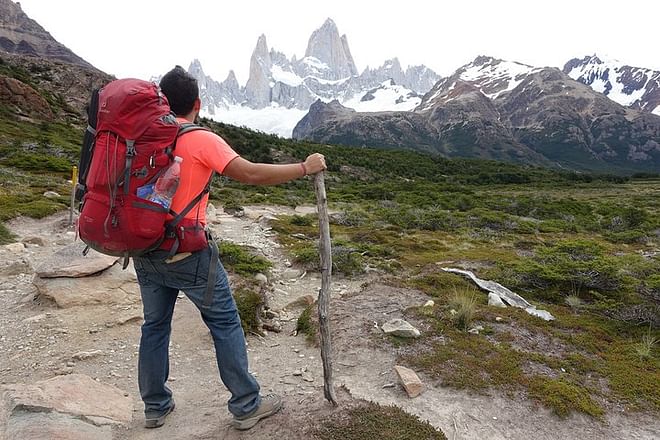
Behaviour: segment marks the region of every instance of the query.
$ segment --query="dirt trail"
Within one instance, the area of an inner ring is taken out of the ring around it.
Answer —
[[[85,374],[123,390],[134,402],[134,417],[130,426],[114,428],[114,439],[160,440],[165,439],[306,439],[310,428],[334,410],[323,399],[323,379],[319,349],[307,344],[303,336],[293,336],[299,309],[281,313],[282,333],[268,333],[265,337],[247,335],[251,369],[261,383],[263,393],[276,392],[283,396],[285,407],[281,413],[260,423],[254,430],[243,433],[231,429],[226,403],[229,396],[219,379],[210,336],[194,306],[184,297],[179,299],[174,316],[171,349],[170,383],[178,406],[163,428],[152,430],[143,429],[142,408],[136,385],[137,349],[141,311],[139,303],[117,306],[94,306],[59,309],[52,303],[33,301],[36,291],[28,274],[0,276],[0,383],[29,383],[72,372]],[[477,396],[439,386],[422,376],[428,390],[412,401],[398,384],[392,368],[395,363],[395,354],[374,344],[374,336],[380,335],[379,324],[399,316],[406,307],[423,303],[426,298],[418,292],[395,288],[379,283],[379,274],[373,274],[349,279],[334,278],[331,307],[335,373],[340,403],[346,404],[356,398],[396,405],[442,429],[449,439],[656,439],[660,437],[660,423],[649,416],[638,414],[610,414],[605,424],[577,414],[563,421],[527,400],[508,399],[501,396]],[[302,273],[295,277],[290,263],[270,232],[268,218],[280,214],[292,214],[294,210],[278,207],[250,207],[241,219],[218,212],[212,227],[217,237],[253,247],[275,264],[268,279],[273,286],[269,299],[270,308],[279,310],[301,296],[317,294],[321,279],[318,273]],[[25,251],[17,254],[4,250],[0,256],[5,259],[25,259],[33,268],[58,249],[72,242],[75,236],[66,225],[67,214],[59,214],[42,220],[16,219],[8,225],[20,239],[39,237],[44,245],[29,245]],[[81,351],[98,351],[97,355],[85,360],[74,360],[72,355]]]

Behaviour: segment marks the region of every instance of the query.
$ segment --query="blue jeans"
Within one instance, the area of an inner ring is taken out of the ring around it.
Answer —
[[[138,375],[139,388],[147,416],[160,416],[172,406],[172,392],[166,385],[169,373],[169,347],[172,316],[179,291],[183,291],[197,307],[213,338],[220,378],[232,395],[228,403],[229,412],[238,417],[245,416],[256,410],[260,403],[259,384],[249,372],[245,339],[236,305],[231,293],[226,272],[217,258],[212,262],[212,251],[208,247],[177,262],[165,264],[166,252],[156,251],[142,257],[134,258],[134,265],[140,286],[144,315],[139,352]],[[207,287],[210,264],[218,264],[211,307],[202,306]]]

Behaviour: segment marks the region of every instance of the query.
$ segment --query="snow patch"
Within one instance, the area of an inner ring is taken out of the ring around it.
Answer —
[[[639,101],[643,97],[647,85],[657,73],[651,70],[642,68],[634,68],[633,78],[638,82],[646,75],[647,81],[636,90],[629,93],[624,93],[624,85],[621,81],[625,66],[619,61],[611,59],[601,59],[602,63],[597,63],[593,62],[574,67],[567,75],[576,80],[581,80],[586,83],[591,82],[590,86],[596,91],[604,94],[612,100],[624,106],[629,106]],[[607,92],[605,89],[612,88]]]
[[[298,109],[288,109],[274,104],[269,107],[261,109],[253,109],[245,106],[237,105],[232,105],[225,108],[216,107],[213,115],[206,112],[202,112],[202,116],[210,118],[217,121],[239,126],[244,126],[254,130],[276,135],[287,138],[291,138],[293,129],[298,122],[304,117],[307,111]]]
[[[272,78],[275,80],[293,87],[297,87],[303,83],[303,79],[294,73],[289,71],[285,71],[281,66],[277,65],[273,65],[271,69]]]
[[[303,58],[302,62],[313,68],[317,70],[328,70],[330,69],[329,65],[321,61],[317,58],[315,57],[309,56],[304,58]]]
[[[413,92],[405,87],[394,84],[390,79],[382,83],[377,89],[367,92],[362,92],[356,95],[342,103],[345,107],[352,108],[359,112],[401,111],[411,111],[420,104],[422,98],[415,96],[410,96]],[[363,101],[362,100],[369,92],[373,96],[371,99]]]
[[[520,84],[527,75],[541,69],[515,62],[501,61],[495,64],[488,64],[477,66],[472,66],[466,69],[459,77],[463,80],[472,83],[480,89],[484,95],[491,99],[495,99],[502,93],[512,90]],[[502,81],[508,81],[507,87],[497,92],[487,94],[484,90],[489,84]]]
[[[652,112],[652,113],[660,116],[660,105],[656,107]]]
[[[641,86],[638,90],[636,90],[629,94],[626,94],[623,90],[625,85],[619,82],[619,78],[617,75],[617,80],[613,83],[610,81],[612,85],[612,89],[607,95],[610,99],[624,106],[629,106],[641,99],[645,92],[646,83]]]
[[[313,76],[305,76],[304,81],[310,80],[315,81],[321,84],[330,85],[337,85],[342,84],[349,80],[350,80],[351,77],[347,77],[342,79],[336,80],[329,80]]]

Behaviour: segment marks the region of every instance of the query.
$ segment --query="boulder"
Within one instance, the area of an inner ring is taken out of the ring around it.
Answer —
[[[30,384],[16,384],[3,386],[0,390],[2,399],[0,401],[0,433],[5,433],[7,439],[37,440],[46,438],[74,440],[91,439],[110,440],[112,436],[111,427],[126,425],[131,422],[133,407],[131,399],[126,397],[122,391],[113,386],[100,383],[85,375],[72,374]]]
[[[506,305],[499,296],[492,292],[491,291],[488,295],[488,305],[491,306],[499,307],[503,308],[507,307]]]
[[[280,275],[280,279],[285,280],[294,280],[302,276],[303,272],[303,271],[296,269],[291,268],[284,270]]]
[[[61,249],[53,254],[49,259],[45,261],[36,268],[37,275],[42,278],[71,277],[71,278],[84,277],[104,270],[114,265],[119,258],[102,254],[90,249],[87,255],[83,255],[83,251],[86,246],[83,242],[77,241]]]
[[[266,284],[268,283],[268,279],[267,276],[262,273],[257,273],[254,277],[255,280],[260,284]]]
[[[3,248],[12,253],[17,254],[21,253],[25,251],[25,245],[22,243],[12,243],[4,246],[5,247]]]
[[[22,242],[23,243],[27,244],[31,244],[39,246],[45,246],[46,244],[45,240],[41,237],[37,236],[30,236],[23,239]]]
[[[136,275],[132,264],[125,271],[118,265],[114,265],[109,269],[96,276],[76,278],[43,278],[35,275],[33,282],[39,294],[56,302],[59,307],[66,308],[80,306],[105,304],[106,305],[115,304],[128,305],[138,303],[140,298]]]

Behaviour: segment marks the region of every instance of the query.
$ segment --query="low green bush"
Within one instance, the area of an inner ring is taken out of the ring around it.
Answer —
[[[366,403],[359,406],[342,410],[323,420],[320,427],[315,429],[310,438],[322,440],[446,440],[445,435],[426,422],[396,406],[384,406],[374,403]]]
[[[218,244],[221,262],[229,270],[241,275],[247,276],[254,275],[258,273],[264,273],[272,267],[272,263],[263,257],[251,254],[245,247],[226,241],[222,241]]]
[[[13,242],[15,237],[6,227],[3,223],[0,223],[0,245],[11,243]]]
[[[255,285],[248,285],[250,286],[238,288],[234,290],[233,294],[239,314],[244,332],[247,334],[251,333],[255,333],[259,334],[261,331],[260,325],[261,321],[259,315],[265,303],[263,298],[259,292],[259,287]]]

